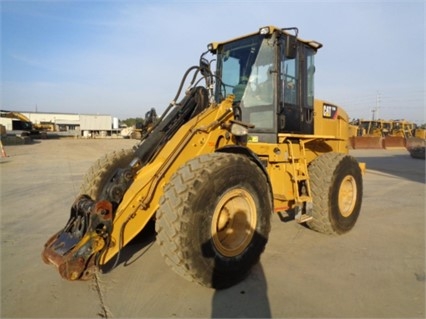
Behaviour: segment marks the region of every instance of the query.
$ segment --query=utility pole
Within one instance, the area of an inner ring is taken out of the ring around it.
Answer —
[[[376,116],[378,120],[379,118],[379,114],[381,98],[380,93],[378,90],[376,93],[376,104],[374,109],[372,109],[372,119],[373,121],[376,120]]]

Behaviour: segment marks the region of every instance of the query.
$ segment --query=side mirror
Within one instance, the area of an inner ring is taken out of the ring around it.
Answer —
[[[288,59],[295,59],[297,54],[297,40],[296,36],[288,35],[286,35],[285,44],[285,57]]]

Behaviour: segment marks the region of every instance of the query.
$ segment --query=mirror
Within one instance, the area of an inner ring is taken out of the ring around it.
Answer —
[[[285,57],[288,59],[295,59],[297,54],[297,38],[294,36],[290,35],[286,35],[285,48]]]

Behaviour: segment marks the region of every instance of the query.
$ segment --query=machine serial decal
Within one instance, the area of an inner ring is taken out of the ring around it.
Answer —
[[[259,137],[257,136],[249,136],[248,139],[248,141],[254,143],[258,143],[259,141]]]

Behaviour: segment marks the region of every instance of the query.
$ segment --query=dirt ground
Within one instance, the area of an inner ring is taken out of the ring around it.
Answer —
[[[33,145],[5,146],[8,157],[0,159],[1,187],[1,317],[26,318],[100,318],[206,317],[319,318],[425,318],[425,161],[411,158],[405,150],[357,150],[350,153],[367,164],[367,172],[364,178],[364,195],[361,215],[355,228],[347,234],[340,236],[326,236],[310,230],[292,221],[284,221],[277,215],[273,216],[270,239],[260,261],[246,280],[229,289],[218,291],[208,289],[186,281],[170,270],[161,257],[152,227],[148,228],[123,251],[117,268],[88,282],[66,282],[54,268],[43,263],[40,256],[45,241],[67,223],[71,204],[78,192],[83,175],[97,158],[110,150],[131,147],[135,140],[91,140],[57,139],[36,141]]]

